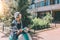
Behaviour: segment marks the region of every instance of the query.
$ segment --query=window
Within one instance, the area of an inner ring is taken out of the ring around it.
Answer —
[[[34,1],[36,0],[32,0],[32,4],[34,4]]]
[[[53,0],[53,4],[55,4],[55,0]]]
[[[38,6],[36,2],[35,6],[37,9]]]
[[[50,4],[55,4],[55,0],[50,0]]]
[[[44,1],[41,1],[40,4],[40,6],[44,6],[45,5]]]
[[[57,0],[57,4],[59,4],[59,0]]]
[[[57,4],[57,0],[55,0],[55,4]]]
[[[60,4],[60,0],[59,0],[59,4]]]
[[[50,5],[50,0],[46,0],[46,5]]]
[[[59,4],[60,2],[60,0],[55,0],[55,4]]]
[[[53,4],[53,2],[54,1],[50,0],[50,4]]]
[[[30,4],[29,9],[32,9],[32,5],[31,6]]]
[[[32,8],[35,8],[35,4],[34,5],[33,3]]]

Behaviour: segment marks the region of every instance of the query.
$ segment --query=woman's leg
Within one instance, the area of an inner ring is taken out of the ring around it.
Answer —
[[[9,36],[9,40],[18,40],[18,36],[16,34],[12,36],[12,35]]]
[[[13,37],[13,40],[18,40],[18,35],[15,34]]]

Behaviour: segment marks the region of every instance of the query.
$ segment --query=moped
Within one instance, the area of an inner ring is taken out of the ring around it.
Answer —
[[[23,32],[19,35],[17,40],[32,40],[32,38],[30,34],[28,32],[28,28],[21,29],[25,32]],[[14,40],[10,34],[9,39],[10,40]],[[16,30],[14,31],[19,31],[17,30]]]

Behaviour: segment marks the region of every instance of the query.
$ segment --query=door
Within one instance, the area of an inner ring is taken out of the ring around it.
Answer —
[[[56,21],[60,21],[60,11],[56,11],[58,12],[55,12],[55,15],[54,20]]]

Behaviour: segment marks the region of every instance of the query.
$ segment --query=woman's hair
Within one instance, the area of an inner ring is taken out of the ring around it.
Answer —
[[[15,12],[14,14],[14,18],[17,18],[19,15],[20,14],[21,16],[20,12]]]

